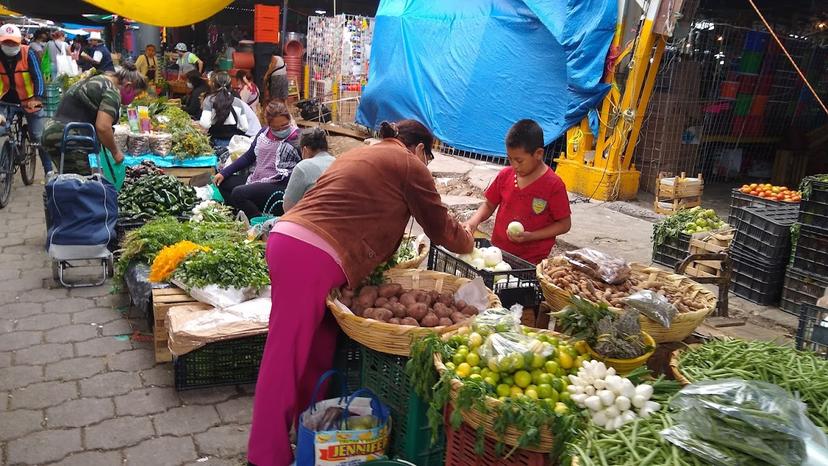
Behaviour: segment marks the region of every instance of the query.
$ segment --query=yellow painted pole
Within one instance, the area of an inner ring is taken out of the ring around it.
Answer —
[[[636,109],[634,121],[627,145],[625,149],[626,151],[622,161],[622,169],[629,169],[632,162],[635,148],[643,123],[645,113],[651,97],[660,62],[662,58],[665,46],[665,40],[664,36],[658,35],[655,50],[649,68],[640,100]]]
[[[607,124],[609,124],[611,110],[614,96],[611,87],[610,91],[603,100],[602,107],[599,116],[599,132],[596,136],[595,141],[596,158],[602,154],[608,129]],[[611,45],[611,50],[616,50],[620,47],[623,36],[623,30],[624,26],[623,22],[625,6],[625,0],[618,0],[618,14],[615,31]],[[606,71],[604,82],[613,85],[615,82],[615,72],[620,55],[611,68]]]

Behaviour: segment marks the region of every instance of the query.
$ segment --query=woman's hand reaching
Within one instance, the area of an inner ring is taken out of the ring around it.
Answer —
[[[213,177],[213,181],[216,186],[218,186],[224,181],[224,177],[220,172]]]

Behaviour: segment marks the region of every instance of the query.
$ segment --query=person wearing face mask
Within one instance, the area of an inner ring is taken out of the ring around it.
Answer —
[[[124,155],[115,143],[113,125],[119,121],[119,113],[121,105],[129,105],[136,95],[146,89],[147,84],[132,62],[126,62],[115,72],[86,78],[74,84],[65,92],[56,112],[54,119],[48,124],[43,134],[42,145],[55,161],[60,161],[60,148],[64,127],[71,122],[83,122],[93,124],[101,145],[108,149],[117,163],[123,163]],[[86,153],[66,154],[64,171],[69,173],[88,174],[90,170]]]
[[[214,182],[218,187],[223,197],[231,206],[242,211],[250,218],[262,215],[262,210],[268,201],[272,204],[276,199],[271,200],[272,195],[277,192],[283,192],[295,167],[302,160],[298,147],[300,131],[294,123],[286,106],[280,102],[272,102],[265,108],[265,116],[268,126],[259,131],[248,150],[234,162],[219,172],[214,178]],[[238,172],[255,165],[253,172],[247,178]],[[280,207],[272,214],[277,216],[283,214]]]
[[[65,33],[60,30],[56,30],[52,35],[52,39],[46,45],[46,49],[50,57],[52,74],[53,79],[58,76],[58,65],[57,61],[59,56],[71,56],[70,48],[65,41]]]
[[[354,288],[378,266],[395,254],[412,216],[435,245],[441,245],[456,253],[471,253],[474,239],[450,214],[442,203],[433,178],[426,165],[431,159],[432,133],[416,120],[404,120],[396,123],[383,123],[379,129],[383,140],[375,145],[356,148],[341,155],[322,175],[311,190],[275,224],[268,238],[266,254],[271,280],[272,303],[269,328],[256,386],[251,431],[248,446],[248,461],[258,466],[287,466],[294,460],[288,433],[301,410],[308,406],[314,386],[321,375],[331,367],[339,329],[333,316],[327,311],[325,301],[329,291],[347,284]]]
[[[42,101],[44,93],[44,81],[36,54],[27,46],[21,45],[22,35],[20,30],[17,26],[10,24],[0,26],[0,68],[0,101],[7,103],[20,105],[24,110],[30,138],[34,141],[40,141],[43,132],[44,118]],[[52,163],[41,150],[41,159],[47,178],[52,169]],[[11,115],[7,114],[5,119],[10,120]]]
[[[211,141],[214,147],[219,148],[226,147],[233,135],[246,135],[252,137],[256,136],[259,132],[261,125],[256,115],[248,105],[231,93],[231,77],[225,72],[218,72],[211,75],[211,83],[212,93],[204,98],[202,105],[203,109],[198,123],[206,129],[211,137]]]
[[[194,119],[199,119],[202,113],[202,101],[205,95],[209,93],[210,89],[207,82],[198,71],[192,69],[186,76],[188,89],[192,89],[186,100],[185,111]]]
[[[49,33],[48,29],[42,28],[35,31],[33,39],[29,44],[29,48],[34,51],[39,63],[43,56],[45,51],[45,46],[48,39]]]
[[[91,54],[90,56],[87,52],[81,52],[81,57],[88,62],[99,72],[114,72],[115,70],[114,63],[109,50],[104,43],[100,32],[94,31],[90,33],[88,40]]]

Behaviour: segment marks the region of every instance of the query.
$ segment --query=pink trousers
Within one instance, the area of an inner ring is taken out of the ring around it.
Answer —
[[[258,466],[289,466],[294,459],[289,440],[289,432],[298,415],[309,405],[311,393],[319,377],[331,367],[339,326],[326,308],[325,299],[330,290],[344,284],[346,279],[339,265],[324,251],[289,236],[273,233],[268,240],[266,254],[270,272],[272,292],[272,309],[270,315],[269,330],[255,391],[252,425],[248,448],[248,460]]]

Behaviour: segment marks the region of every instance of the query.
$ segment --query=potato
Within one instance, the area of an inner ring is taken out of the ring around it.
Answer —
[[[340,298],[340,302],[350,309],[351,305],[352,307],[353,301],[352,297],[344,297],[344,296]]]
[[[411,317],[406,317],[400,320],[400,325],[408,325],[418,327],[420,326],[419,322],[415,319]]]
[[[392,284],[384,284],[379,286],[378,291],[379,296],[386,298],[390,298],[390,297],[398,295],[402,290],[402,286],[398,284]]]
[[[375,314],[377,310],[376,308],[368,308],[363,311],[362,316],[363,318],[370,319],[375,319]]]
[[[399,298],[395,296],[388,298],[388,299],[390,303],[397,303],[399,302]]]
[[[383,322],[387,322],[394,317],[393,312],[387,309],[383,308],[376,308],[375,311],[375,319]]]
[[[468,316],[473,316],[477,315],[479,311],[475,308],[472,306],[466,306],[460,311],[464,314]]]
[[[424,327],[435,327],[439,325],[439,318],[433,313],[429,313],[423,317],[420,323]]]
[[[394,317],[390,319],[389,319],[388,323],[398,325],[402,324],[401,323],[401,319],[397,318],[398,317]]]
[[[440,292],[439,292],[435,290],[432,290],[428,292],[431,299],[432,304],[433,303],[438,301],[440,297]]]
[[[401,319],[407,316],[407,308],[403,305],[399,303],[389,303],[388,305],[394,316]]]
[[[470,317],[466,315],[461,312],[456,311],[451,314],[450,319],[451,319],[453,323],[459,323],[464,321]]]
[[[343,297],[347,297],[350,298],[354,297],[355,293],[353,289],[345,287],[341,288],[341,293]]]
[[[376,300],[376,296],[373,296],[369,294],[361,295],[356,298],[356,302],[360,305],[365,308],[373,307]]]
[[[439,326],[450,326],[454,324],[454,323],[450,318],[442,317],[444,318],[439,318]]]
[[[351,310],[356,316],[363,317],[364,315],[364,308],[357,306],[355,306],[351,308]]]
[[[438,302],[439,302],[448,306],[450,306],[454,304],[454,297],[452,293],[446,292],[439,295]]]
[[[406,292],[408,293],[403,293],[399,298],[399,302],[405,306],[407,307],[417,302],[416,298],[416,294],[412,292]]]
[[[452,311],[449,307],[442,303],[438,302],[433,305],[433,312],[440,318],[450,318]]]
[[[375,299],[379,296],[377,287],[373,286],[365,286],[360,289],[359,294],[360,297],[365,296],[372,296],[372,300],[377,300]]]
[[[381,296],[379,297],[378,297],[374,303],[374,307],[378,307],[376,308],[383,307],[388,302],[388,298],[386,298]]]
[[[461,310],[467,306],[467,304],[466,302],[462,300],[459,300],[455,302],[455,307],[459,310]]]
[[[429,312],[428,307],[423,303],[416,303],[407,307],[406,310],[407,316],[411,317],[419,321],[425,317]]]

